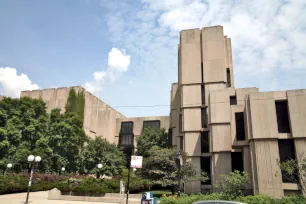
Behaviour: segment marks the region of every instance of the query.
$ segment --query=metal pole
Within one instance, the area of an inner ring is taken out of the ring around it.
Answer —
[[[128,204],[129,191],[130,177],[130,170],[131,168],[129,164],[128,171],[128,178],[127,189],[127,193],[126,204]],[[129,163],[130,163],[130,162],[129,161]]]
[[[34,168],[34,161],[30,164],[31,166],[31,172],[29,181],[28,186],[28,188],[26,200],[25,204],[28,204],[29,195],[31,187],[32,180]]]
[[[181,166],[179,163],[178,177],[178,198],[180,196],[180,192],[181,182],[180,176],[181,172]]]

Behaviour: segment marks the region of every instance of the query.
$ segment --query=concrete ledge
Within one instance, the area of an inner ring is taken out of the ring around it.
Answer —
[[[301,188],[299,184],[293,183],[282,183],[282,186],[284,190],[301,190]]]
[[[291,133],[278,133],[278,138],[281,139],[292,139],[293,138]]]
[[[48,192],[48,200],[60,200],[79,201],[98,202],[118,203],[125,201],[126,195],[127,194],[122,195],[122,198],[120,198],[120,194],[118,193],[107,193],[100,197],[84,196],[78,196],[66,195],[62,195],[60,190],[59,190],[55,188]],[[130,202],[133,203],[135,202],[139,203],[141,199],[142,195],[140,194],[129,194],[129,204]]]

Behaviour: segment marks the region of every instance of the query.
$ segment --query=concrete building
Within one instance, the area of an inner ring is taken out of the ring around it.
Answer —
[[[92,138],[99,136],[105,138],[112,143],[119,144],[121,138],[121,141],[127,141],[128,139],[124,137],[124,133],[120,139],[119,136],[121,131],[122,133],[121,127],[127,124],[131,124],[132,130],[130,131],[133,136],[133,141],[135,140],[135,136],[141,135],[141,130],[143,129],[143,125],[146,126],[150,126],[154,125],[154,127],[163,128],[168,132],[169,126],[169,116],[142,117],[136,118],[128,118],[102,101],[80,86],[74,87],[68,87],[45,89],[41,90],[25,91],[21,91],[21,97],[29,97],[37,99],[42,99],[46,104],[47,112],[51,112],[51,110],[56,108],[61,109],[61,113],[65,112],[65,107],[67,103],[68,98],[70,89],[73,88],[77,92],[83,92],[85,97],[84,118],[84,123],[83,127],[86,135]],[[124,123],[128,121],[130,123]],[[135,141],[133,145],[136,145]],[[130,146],[133,143],[129,143]]]
[[[200,180],[184,184],[185,193],[200,192],[211,190],[218,190],[221,174],[227,174],[235,170],[245,171],[249,173],[252,183],[245,187],[247,192],[255,194],[264,194],[275,197],[279,197],[293,193],[301,193],[300,185],[296,183],[290,183],[278,166],[278,161],[284,161],[290,158],[300,160],[306,148],[306,90],[295,90],[271,92],[259,92],[258,88],[235,88],[232,58],[231,39],[224,35],[222,26],[214,26],[201,29],[182,30],[180,34],[180,43],[178,47],[178,82],[172,84],[170,97],[171,101],[170,116],[142,117],[128,118],[106,104],[81,87],[74,87],[77,92],[81,91],[85,93],[84,124],[84,130],[89,137],[101,136],[106,138],[110,142],[118,144],[123,151],[127,152],[132,144],[136,145],[135,138],[140,135],[143,129],[148,126],[169,129],[172,133],[172,145],[187,152],[193,165],[200,171],[206,171],[211,178],[203,184]],[[60,88],[31,91],[23,91],[20,96],[28,96],[34,98],[40,98],[45,101],[49,112],[54,108],[59,108],[64,112],[70,88]]]
[[[231,39],[223,35],[223,26],[214,26],[201,29],[184,30],[180,32],[180,43],[178,47],[178,83],[173,83],[171,91],[171,104],[170,125],[173,137],[172,142],[178,149],[182,149],[191,156],[191,162],[200,170],[206,171],[210,176],[210,180],[204,183],[200,181],[190,182],[184,186],[186,193],[199,192],[211,189],[217,189],[221,174],[227,174],[234,170],[247,171],[253,182],[245,188],[250,192],[256,194],[265,194],[270,196],[279,197],[292,193],[301,193],[300,186],[296,183],[290,183],[282,173],[278,165],[278,161],[283,161],[289,158],[300,159],[299,155],[303,154],[306,149],[306,128],[305,124],[306,118],[306,90],[297,90],[270,92],[261,92],[256,88],[234,88],[234,81],[231,43]]]

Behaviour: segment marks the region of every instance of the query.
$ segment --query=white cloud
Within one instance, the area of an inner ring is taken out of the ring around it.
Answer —
[[[148,103],[163,104],[169,104],[169,83],[177,81],[177,46],[179,42],[179,30],[194,28],[200,28],[217,25],[222,25],[224,29],[224,34],[232,39],[233,58],[235,77],[235,87],[242,87],[255,86],[263,90],[294,88],[292,81],[301,81],[300,85],[296,84],[295,88],[301,88],[303,79],[298,73],[305,73],[306,67],[306,16],[306,0],[300,0],[194,0],[140,0],[140,4],[133,0],[133,4],[115,5],[109,7],[103,19],[108,26],[108,34],[115,47],[125,47],[133,57],[133,65],[129,70],[134,74],[133,78],[134,84],[139,84],[134,99],[141,95]],[[296,73],[289,76],[294,77],[298,80],[285,79],[281,76],[290,73]],[[108,3],[104,0],[103,5]],[[136,100],[130,103],[136,103]]]
[[[239,72],[240,76],[249,77],[250,73],[259,77],[263,73],[274,72],[279,69],[286,70],[291,70],[306,69],[306,40],[306,0],[288,0],[284,1],[274,0],[241,0],[237,1],[221,0],[166,0],[141,0],[141,9],[135,10],[131,8],[117,8],[117,12],[122,13],[129,11],[136,14],[137,19],[127,17],[130,15],[116,15],[120,20],[120,24],[128,24],[131,29],[125,29],[124,33],[114,33],[111,26],[109,31],[112,36],[117,35],[121,35],[120,42],[135,55],[141,57],[141,61],[138,65],[144,72],[148,64],[150,65],[149,70],[164,69],[165,67],[175,69],[177,57],[176,50],[176,46],[179,42],[178,36],[180,30],[194,28],[200,28],[208,26],[219,25],[223,25],[225,34],[232,38],[233,59],[235,72]],[[238,78],[236,81],[238,86],[243,85]],[[120,41],[113,40],[115,43]]]
[[[0,94],[6,96],[8,96],[16,98],[20,96],[20,92],[24,90],[32,90],[39,89],[38,85],[31,82],[27,75],[23,74],[18,75],[16,70],[15,68],[7,67],[1,67],[0,70]]]
[[[106,70],[107,71],[97,71],[93,73],[93,81],[84,83],[85,89],[86,89],[91,92],[94,93],[101,91],[103,85],[108,81],[113,81],[117,78],[116,77],[120,75],[120,73],[125,72],[127,71],[130,64],[130,60],[131,56],[127,55],[125,50],[124,49],[120,50],[117,48],[112,48],[110,52],[108,54],[108,66]]]

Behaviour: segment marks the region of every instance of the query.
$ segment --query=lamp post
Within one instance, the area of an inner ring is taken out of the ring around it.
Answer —
[[[183,161],[182,156],[180,152],[180,150],[178,150],[176,157],[176,163],[178,167],[178,196],[180,196],[181,180],[181,166],[183,165]]]
[[[61,170],[63,174],[65,171],[65,167],[62,167]]]
[[[39,156],[29,155],[27,159],[30,164],[31,172],[29,182],[28,184],[28,188],[26,200],[25,204],[26,204],[30,203],[28,202],[30,190],[31,189],[32,179],[35,166],[35,162],[37,163],[41,161],[41,157]]]
[[[97,166],[99,170],[98,169],[98,173],[97,178],[100,178],[100,172],[103,166],[100,162]]]
[[[7,165],[7,172],[10,172],[8,171],[12,168],[12,164],[10,163],[9,163]]]

